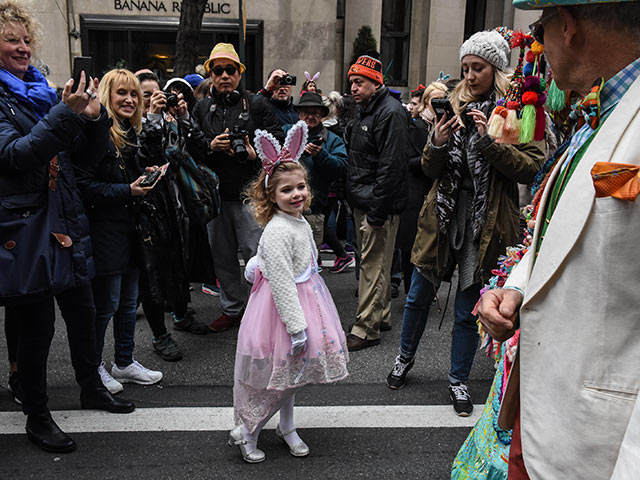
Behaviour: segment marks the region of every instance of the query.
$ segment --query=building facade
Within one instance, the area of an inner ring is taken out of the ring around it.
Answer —
[[[321,73],[318,83],[323,91],[348,89],[346,74],[353,55],[353,43],[359,29],[364,25],[371,26],[383,61],[388,85],[405,93],[419,83],[425,84],[437,78],[440,71],[459,77],[458,49],[463,40],[476,31],[501,25],[523,29],[537,17],[537,13],[514,11],[509,0],[244,0],[247,18],[245,63],[247,67],[245,78],[247,88],[257,89],[264,83],[266,74],[274,68],[284,68],[297,76],[299,85],[304,81],[304,71]],[[50,80],[62,86],[70,76],[74,55],[92,56],[97,75],[119,65],[131,69],[152,68],[167,78],[171,77],[180,12],[181,0],[40,0],[29,5],[44,26],[44,37],[37,55],[51,69]],[[200,39],[199,52],[200,62],[204,61],[215,43],[223,41],[239,46],[238,1],[211,1],[207,3]]]

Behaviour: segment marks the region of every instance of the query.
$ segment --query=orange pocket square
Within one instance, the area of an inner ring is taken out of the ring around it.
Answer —
[[[612,163],[604,162],[596,162],[591,170],[591,174],[596,192],[596,197],[612,197],[624,200],[634,201],[640,192],[640,166],[631,164]]]

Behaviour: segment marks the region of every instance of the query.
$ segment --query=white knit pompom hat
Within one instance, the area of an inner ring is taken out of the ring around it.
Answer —
[[[494,30],[476,32],[468,40],[464,42],[460,49],[460,62],[467,55],[475,55],[482,58],[494,66],[501,71],[505,71],[509,64],[510,48],[509,44],[501,34]]]

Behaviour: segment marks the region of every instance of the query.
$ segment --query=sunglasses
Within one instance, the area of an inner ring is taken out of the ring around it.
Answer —
[[[234,75],[237,70],[236,66],[228,65],[224,67],[220,66],[216,66],[210,70],[215,74],[213,75],[219,76],[223,74],[223,72],[225,72],[229,75]]]
[[[530,25],[529,26],[530,31],[534,39],[539,43],[543,45],[544,43],[544,28],[543,23],[549,19],[559,14],[557,10],[555,12],[548,15],[539,19],[535,22]]]

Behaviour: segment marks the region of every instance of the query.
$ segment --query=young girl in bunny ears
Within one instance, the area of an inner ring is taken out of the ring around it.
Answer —
[[[307,456],[310,449],[296,433],[293,418],[295,389],[305,384],[335,382],[346,377],[348,356],[345,337],[338,314],[330,294],[318,272],[317,253],[311,229],[301,213],[311,204],[306,170],[297,162],[307,143],[307,125],[301,121],[289,130],[285,144],[282,148],[274,137],[265,131],[257,130],[255,140],[256,150],[262,161],[263,169],[257,179],[250,185],[247,195],[257,221],[265,227],[255,256],[248,263],[244,274],[253,287],[239,330],[235,364],[234,387],[234,412],[236,427],[230,432],[229,445],[239,445],[244,460],[255,464],[264,460],[266,454],[257,448],[258,437],[265,424],[278,410],[281,416],[275,434],[287,444],[293,456]]]

